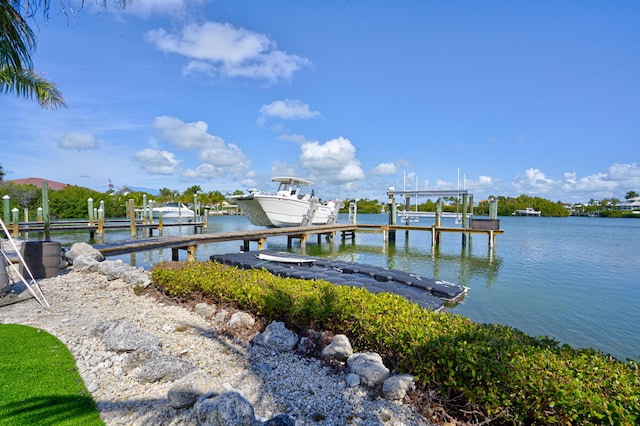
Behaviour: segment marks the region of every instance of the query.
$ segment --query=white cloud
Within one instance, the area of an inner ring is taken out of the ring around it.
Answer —
[[[517,192],[529,195],[538,194],[548,194],[554,192],[557,188],[559,182],[549,178],[539,169],[535,168],[530,168],[525,171],[524,176],[518,176],[513,180],[512,185]]]
[[[631,185],[638,185],[640,178],[640,169],[636,163],[626,164],[615,163],[608,168],[607,178],[615,181],[624,182]]]
[[[161,116],[154,119],[154,128],[159,131],[162,139],[184,150],[194,150],[198,151],[197,158],[201,163],[194,169],[188,169],[182,175],[186,177],[211,179],[224,177],[230,175],[236,175],[245,171],[250,165],[250,160],[236,144],[227,144],[221,137],[210,134],[208,130],[208,124],[202,121],[187,123],[175,117]]]
[[[318,118],[322,115],[317,111],[312,111],[308,104],[302,103],[300,100],[288,99],[275,101],[267,105],[263,105],[260,110],[260,116],[264,117],[268,116],[275,117],[286,120],[294,120]]]
[[[540,196],[555,199],[582,201],[586,198],[593,198],[597,199],[615,197],[620,198],[628,191],[640,188],[640,169],[636,163],[625,164],[619,163],[613,163],[606,171],[594,173],[590,175],[579,177],[576,172],[564,172],[562,179],[554,179],[547,177],[545,173],[536,168],[527,169],[522,176],[518,175],[512,182],[512,186],[518,194],[522,193],[533,196]]]
[[[147,34],[147,39],[155,45],[159,50],[184,56],[190,60],[184,71],[186,74],[203,73],[213,76],[234,77],[242,77],[256,79],[262,79],[272,82],[290,79],[294,73],[302,68],[310,65],[310,60],[295,55],[291,55],[276,49],[276,43],[264,35],[242,28],[234,27],[233,24],[207,21],[201,24],[192,24],[185,26],[180,33],[171,33],[163,29],[150,30]]]
[[[311,142],[301,145],[300,163],[301,167],[308,170],[313,178],[317,180],[339,182],[345,183],[351,181],[363,179],[365,175],[355,154],[355,148],[348,139],[340,137],[321,144],[318,142]]]
[[[396,173],[397,173],[397,168],[395,164],[393,163],[381,163],[379,164],[373,168],[372,173],[376,175],[392,175]]]
[[[565,181],[562,186],[563,190],[569,193],[606,198],[609,197],[620,197],[630,190],[637,190],[640,186],[640,169],[636,163],[625,164],[619,163],[614,163],[605,172],[601,172],[578,178],[576,172],[564,172]]]
[[[476,179],[465,179],[464,184],[467,189],[472,192],[477,191],[484,193],[488,193],[493,191],[500,186],[500,179],[495,178],[489,176],[481,175]],[[500,195],[498,194],[492,194],[495,195]]]
[[[308,141],[303,135],[295,134],[284,134],[277,137],[278,141],[279,140],[294,142],[300,144],[307,143]]]
[[[217,145],[212,145],[200,151],[197,158],[204,163],[212,164],[217,166],[226,167],[231,166],[241,168],[243,169],[247,167],[249,162],[248,158],[236,145],[232,144],[225,145],[223,144],[215,144]]]
[[[65,134],[59,139],[58,143],[58,147],[62,149],[67,149],[88,150],[97,148],[99,144],[98,140],[90,133],[70,132]]]
[[[216,145],[225,144],[221,137],[211,135],[208,131],[208,124],[202,121],[187,123],[175,117],[165,116],[161,116],[154,119],[153,127],[160,132],[163,139],[171,143],[181,149],[194,149],[206,147],[212,145]]]
[[[283,162],[279,161],[275,161],[271,163],[270,176],[274,177],[277,176],[298,176],[299,174],[294,165],[287,164]],[[304,175],[303,177],[309,177]]]
[[[163,150],[147,148],[136,153],[133,158],[134,160],[139,162],[142,169],[149,174],[162,175],[171,175],[179,172],[181,160],[178,160],[173,153]]]
[[[129,2],[126,6],[123,12],[145,18],[155,15],[162,15],[175,17],[177,15],[183,15],[197,6],[205,3],[204,0],[138,0],[133,2]]]

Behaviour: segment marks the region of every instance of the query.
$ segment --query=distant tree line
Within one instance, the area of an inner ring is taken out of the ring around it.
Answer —
[[[116,196],[73,185],[69,185],[62,189],[48,192],[49,210],[51,218],[88,218],[88,199],[92,198],[95,209],[100,206],[100,201],[104,201],[105,217],[126,217],[126,210],[127,200],[132,197],[120,195]],[[18,208],[20,221],[24,220],[24,209],[28,208],[29,220],[36,220],[37,208],[42,207],[42,190],[30,184],[23,185],[5,181],[0,183],[0,198],[9,195],[10,199],[10,209]]]
[[[513,214],[517,210],[523,210],[529,207],[540,211],[542,216],[569,216],[569,211],[562,202],[558,201],[554,202],[543,198],[527,196],[523,194],[517,197],[507,197],[501,196],[495,197],[498,202],[498,216],[508,216]],[[357,200],[358,213],[378,213],[389,210],[387,204],[378,200],[361,199]],[[443,197],[443,206],[442,210],[445,212],[462,212],[461,200],[455,197]],[[489,200],[483,200],[474,203],[473,213],[480,216],[489,214]],[[432,212],[436,211],[436,200],[429,199],[418,203],[417,207],[417,211],[426,212]],[[406,207],[404,202],[400,202],[396,199],[398,210],[402,210]],[[346,212],[349,204],[352,200],[346,200],[343,208],[340,212]],[[410,210],[416,210],[415,199],[411,199]]]
[[[202,192],[200,186],[193,186],[182,192],[162,188],[158,197],[145,192],[133,192],[125,194],[115,194],[112,190],[105,193],[74,185],[69,185],[60,190],[48,190],[50,217],[55,218],[75,219],[88,217],[88,198],[93,199],[94,208],[99,208],[100,202],[104,201],[105,217],[109,218],[126,216],[129,199],[133,199],[136,207],[142,207],[145,194],[148,202],[152,200],[159,204],[163,204],[167,202],[181,202],[192,206],[194,201],[194,195],[197,194],[198,205],[214,207],[228,201],[227,196],[219,191]],[[29,220],[35,220],[37,216],[37,209],[42,206],[42,190],[31,184],[18,184],[0,179],[0,198],[9,195],[10,199],[10,209],[18,208],[20,221],[24,221],[24,208],[28,209]],[[0,165],[0,173],[2,169]]]
[[[191,186],[182,192],[161,187],[157,196],[144,192],[136,192],[114,195],[113,191],[99,192],[83,187],[70,185],[61,190],[49,192],[49,205],[50,215],[54,218],[87,218],[87,200],[92,197],[95,209],[99,207],[101,200],[105,204],[105,217],[125,217],[129,198],[133,199],[136,206],[141,208],[145,194],[148,201],[153,200],[159,204],[170,202],[182,202],[193,207],[194,197],[197,193],[198,204],[202,207],[216,208],[230,201],[230,196],[243,193],[239,189],[232,193],[223,193],[217,190],[204,192],[199,185]],[[497,196],[499,216],[510,216],[517,210],[523,210],[529,207],[540,211],[542,216],[561,217],[570,215],[570,210],[561,202],[523,194],[517,197]],[[35,220],[38,207],[41,207],[41,190],[33,185],[17,184],[3,180],[4,172],[0,164],[0,198],[9,195],[11,209],[16,208],[20,209],[20,220],[24,219],[24,209],[28,208],[30,220]],[[592,199],[587,203],[573,206],[574,211],[578,209],[586,215],[596,214],[605,217],[640,217],[640,215],[625,211],[616,210],[611,207],[620,201],[616,197],[597,201]],[[346,199],[340,212],[347,213],[351,202],[356,202],[358,213],[368,213],[377,214],[388,211],[387,203],[378,200],[362,199]],[[461,212],[461,200],[454,197],[443,197],[443,212]],[[473,213],[480,216],[489,214],[489,201],[483,200],[474,203]],[[417,204],[417,211],[432,212],[436,210],[436,200],[429,199]],[[628,191],[625,196],[627,200],[638,197],[637,191]],[[403,210],[405,206],[404,200],[397,200],[397,210]],[[411,199],[410,210],[416,209],[415,199]]]
[[[599,215],[605,217],[636,217],[640,219],[640,215],[625,211],[616,210],[613,206],[621,201],[616,198],[607,198],[597,201],[592,199],[587,203],[570,206],[560,201],[553,201],[539,197],[534,197],[523,194],[516,197],[492,196],[488,198],[495,198],[498,203],[498,216],[510,216],[517,210],[522,210],[530,208],[540,211],[542,216],[553,217],[563,217],[571,215],[571,210],[578,211],[586,215]],[[388,210],[387,203],[376,200],[358,199],[357,203],[358,213],[378,213]],[[461,212],[461,200],[455,197],[443,197],[443,212]],[[473,214],[480,216],[489,214],[489,200],[474,201]],[[436,200],[429,199],[417,204],[417,211],[426,212],[436,212]],[[628,191],[625,196],[626,201],[640,195],[635,191]],[[396,199],[397,209],[402,211],[405,207],[404,200]],[[349,204],[352,200],[346,200],[341,212],[347,212]],[[415,199],[411,199],[410,210],[416,210]]]

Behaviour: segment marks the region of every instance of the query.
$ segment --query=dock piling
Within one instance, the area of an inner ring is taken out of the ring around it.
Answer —
[[[128,211],[130,222],[130,233],[131,237],[135,237],[136,235],[135,209],[134,203],[133,199],[129,199],[128,205],[129,207]]]
[[[90,196],[87,201],[88,205],[87,212],[88,210],[88,222],[89,226],[93,226],[94,224],[94,213],[93,200]]]

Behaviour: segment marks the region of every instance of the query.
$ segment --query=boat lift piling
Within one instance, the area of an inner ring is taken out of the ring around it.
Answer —
[[[389,225],[385,231],[384,242],[395,242],[395,232],[399,229],[405,229],[407,239],[410,230],[430,230],[432,234],[432,245],[434,249],[439,246],[442,232],[460,233],[462,237],[462,247],[466,246],[468,239],[471,243],[471,235],[475,233],[486,233],[488,237],[488,246],[493,249],[495,242],[495,234],[504,232],[499,227],[499,221],[497,217],[497,200],[490,198],[490,214],[489,219],[473,219],[473,194],[469,194],[467,190],[433,191],[410,190],[396,191],[392,186],[387,191],[388,199]],[[420,196],[437,197],[435,216],[435,224],[428,228],[417,226],[409,226],[409,217],[433,217],[434,213],[420,212],[410,212],[410,198]],[[442,227],[443,207],[443,198],[447,196],[456,196],[456,202],[461,199],[461,213],[455,213],[456,221],[460,223],[460,227]],[[407,224],[403,227],[396,226],[396,216],[397,216],[395,199],[397,195],[405,198],[405,205],[404,216]]]

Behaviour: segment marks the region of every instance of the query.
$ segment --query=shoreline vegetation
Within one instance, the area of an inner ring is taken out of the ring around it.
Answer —
[[[132,192],[124,194],[113,194],[113,191],[101,192],[74,185],[67,185],[62,190],[49,190],[49,208],[51,217],[72,219],[87,217],[87,199],[92,198],[96,206],[103,200],[105,211],[105,218],[126,217],[128,200],[133,198],[135,206],[142,207],[144,198],[155,201],[159,204],[167,202],[182,202],[188,205],[194,203],[194,195],[197,194],[198,204],[214,209],[221,208],[223,204],[229,205],[230,198],[216,190],[204,192],[199,185],[188,188],[183,192],[162,188],[158,197],[145,192]],[[582,204],[570,204],[522,194],[516,197],[497,196],[498,204],[498,216],[510,216],[517,210],[532,208],[541,212],[541,216],[549,217],[584,216],[593,216],[617,218],[640,218],[640,214],[629,211],[617,210],[612,207],[621,200],[614,198],[596,201],[592,199]],[[41,189],[31,184],[21,184],[0,180],[0,198],[6,195],[10,196],[9,205],[10,210],[17,208],[22,213],[26,208],[29,220],[36,220],[37,209],[41,206]],[[371,213],[378,214],[386,210],[388,206],[379,200],[357,199],[358,213]],[[436,200],[428,199],[410,207],[418,211],[431,212],[436,210]],[[489,203],[486,199],[475,202],[473,213],[478,216],[487,216],[489,211]],[[444,212],[459,212],[459,201],[454,197],[445,197]],[[357,200],[346,199],[340,213],[348,213],[349,204]],[[637,195],[635,191],[629,191],[625,197],[628,199]],[[398,209],[402,210],[406,206],[398,204]],[[238,190],[234,194],[243,192]]]
[[[380,353],[390,369],[413,375],[419,388],[415,401],[419,408],[430,411],[434,404],[442,406],[448,415],[462,422],[496,422],[500,424],[635,424],[640,418],[640,373],[637,361],[621,361],[594,349],[574,349],[547,337],[531,337],[515,328],[493,324],[479,324],[459,315],[429,311],[396,295],[383,293],[373,294],[361,289],[334,285],[327,282],[280,278],[262,270],[243,270],[213,262],[165,262],[154,265],[152,272],[154,284],[166,295],[184,303],[204,298],[256,314],[268,321],[281,321],[300,332],[310,328],[346,334],[356,349]]]

